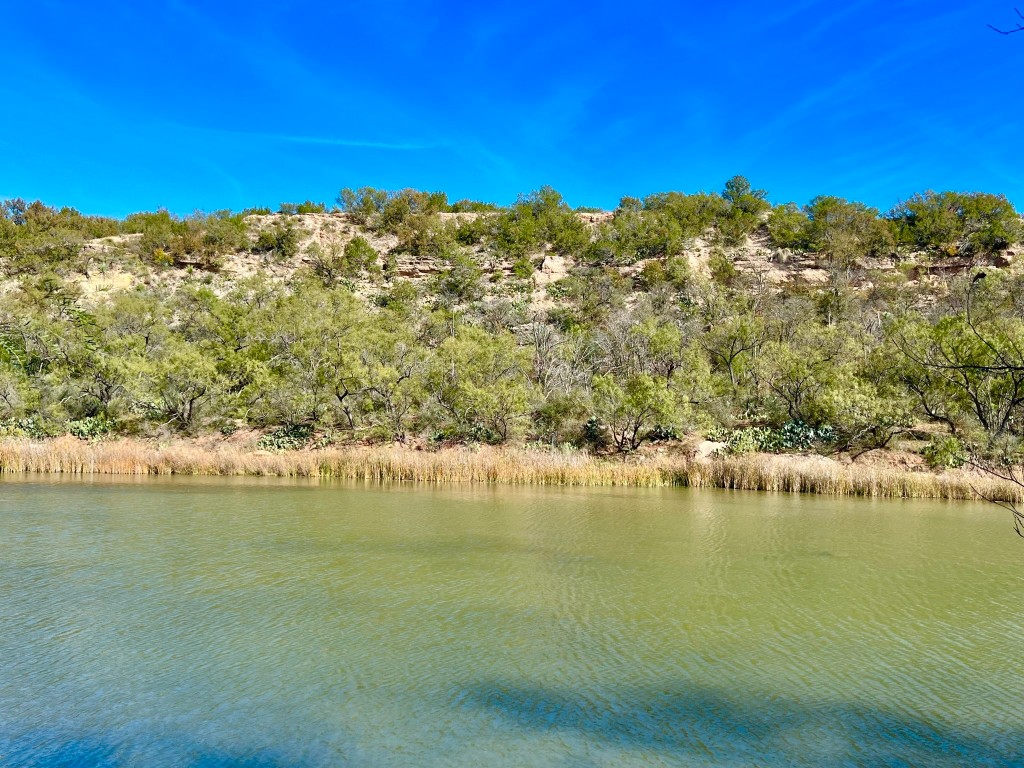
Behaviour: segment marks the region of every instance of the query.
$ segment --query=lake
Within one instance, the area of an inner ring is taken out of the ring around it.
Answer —
[[[78,481],[0,480],[0,767],[179,766],[246,768],[333,766],[1024,766],[1024,543],[1014,535],[1008,513],[985,505],[881,501],[675,489],[543,489],[504,487],[373,487],[284,480],[174,478]]]

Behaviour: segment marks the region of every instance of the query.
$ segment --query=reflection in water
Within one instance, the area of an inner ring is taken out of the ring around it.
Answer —
[[[184,479],[138,482],[0,482],[0,767],[112,766],[681,765],[1024,765],[1024,675],[1019,671],[1021,551],[998,511],[981,507],[668,490],[366,488],[318,483]]]

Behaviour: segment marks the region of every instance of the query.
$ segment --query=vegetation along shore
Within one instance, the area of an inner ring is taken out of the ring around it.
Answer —
[[[335,202],[176,216],[162,210],[110,219],[11,198],[0,205],[0,463],[4,471],[321,475],[354,479],[707,486],[891,496],[968,497],[998,482],[964,465],[1018,466],[1024,419],[1024,273],[1018,262],[1022,220],[1005,196],[978,192],[921,192],[883,212],[833,195],[775,206],[743,177],[733,177],[720,192],[623,197],[616,210],[572,209],[554,189],[542,188],[505,207],[412,190],[342,189]]]
[[[91,442],[69,437],[42,440],[8,438],[0,441],[0,472],[5,474],[50,473],[78,476],[107,475],[175,475],[264,476],[322,478],[381,483],[392,482],[644,487],[677,486],[891,498],[993,499],[1018,503],[1023,499],[1019,486],[970,470],[912,471],[887,463],[855,464],[817,456],[763,454],[696,456],[687,452],[653,453],[600,457],[578,450],[498,446],[456,446],[433,450],[417,449],[399,445],[354,446],[278,451],[244,449],[223,441],[215,444],[179,439],[162,443],[150,443],[128,438]]]

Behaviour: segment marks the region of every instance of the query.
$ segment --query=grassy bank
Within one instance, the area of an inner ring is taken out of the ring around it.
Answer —
[[[7,473],[121,474],[140,475],[234,475],[324,477],[373,482],[484,483],[592,486],[681,486],[877,497],[964,499],[977,498],[977,490],[992,498],[1020,500],[1020,488],[966,471],[935,473],[906,471],[898,468],[846,464],[814,456],[752,454],[704,459],[659,454],[625,458],[602,458],[583,453],[519,448],[450,448],[434,451],[417,450],[401,446],[357,446],[319,450],[301,450],[276,453],[248,450],[227,444],[208,446],[188,440],[159,445],[135,440],[88,442],[69,437],[43,441],[11,438],[0,441],[0,471]]]

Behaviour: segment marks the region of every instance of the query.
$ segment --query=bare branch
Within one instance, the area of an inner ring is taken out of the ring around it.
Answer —
[[[990,461],[982,460],[975,455],[968,460],[968,464],[977,470],[1024,490],[1024,477],[1011,465],[1001,467]],[[975,494],[986,501],[1002,508],[1011,513],[1016,534],[1024,539],[1024,512],[1016,501],[995,497],[983,492],[972,484],[971,487]]]
[[[990,25],[986,25],[991,29],[996,32],[1003,35],[1009,35],[1018,32],[1024,31],[1024,25],[1018,22],[1016,28],[1008,30],[1003,30]],[[1024,14],[1018,8],[1014,9],[1020,19],[1024,19]]]

